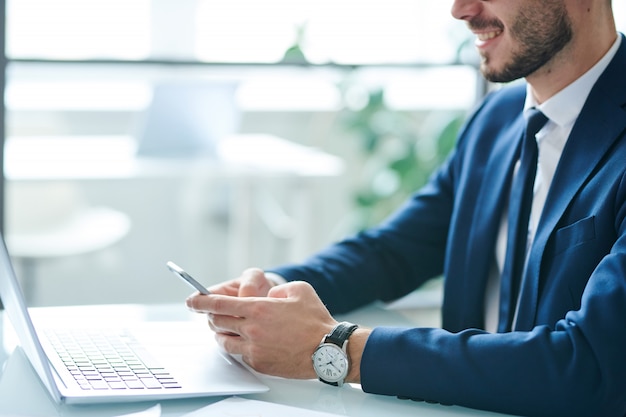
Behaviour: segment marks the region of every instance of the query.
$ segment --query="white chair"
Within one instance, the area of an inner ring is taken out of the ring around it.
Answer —
[[[11,256],[19,266],[24,294],[27,299],[31,301],[35,293],[37,263],[44,260],[80,255],[104,249],[120,241],[129,231],[131,223],[129,217],[125,214],[107,207],[90,206],[84,200],[77,186],[69,182],[7,181],[5,193],[5,240]]]

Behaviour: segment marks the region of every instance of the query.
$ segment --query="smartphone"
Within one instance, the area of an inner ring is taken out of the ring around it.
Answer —
[[[181,279],[196,290],[205,295],[209,295],[210,291],[197,281],[185,271],[181,267],[170,261],[166,263],[166,265],[172,273]]]

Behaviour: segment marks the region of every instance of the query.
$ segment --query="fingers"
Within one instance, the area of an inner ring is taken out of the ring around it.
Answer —
[[[208,322],[209,328],[215,332],[215,333],[233,336],[239,336],[241,333],[241,325],[242,319],[238,317],[216,315],[212,314],[208,314]]]
[[[211,293],[231,296],[248,297],[252,296],[261,297],[266,296],[269,290],[274,284],[271,280],[267,279],[263,271],[258,268],[251,268],[244,271],[241,276],[235,279],[212,286],[208,288]]]
[[[237,296],[238,294],[240,283],[238,279],[227,281],[223,283],[209,287],[209,291],[213,294],[217,294],[233,296]]]
[[[216,333],[215,339],[218,344],[222,349],[230,354],[239,355],[243,355],[245,345],[242,341],[242,339],[239,335],[226,333]]]
[[[252,308],[251,297],[244,298],[227,296],[217,294],[205,295],[195,294],[186,299],[186,306],[192,311],[200,313],[211,313],[217,315],[225,315],[241,317],[245,317],[249,314],[248,310]]]
[[[271,299],[290,299],[292,303],[310,299],[314,304],[319,300],[313,288],[308,283],[300,282],[291,282],[286,284],[275,286],[269,289],[268,293],[268,297],[238,297],[226,296],[218,294],[202,295],[197,293],[187,298],[186,303],[187,307],[192,311],[212,315],[214,318],[208,317],[215,324],[215,318],[221,316],[231,317],[243,319],[248,318],[253,318],[256,320],[264,320],[269,313],[270,317],[273,308],[269,305],[279,301]]]
[[[209,288],[212,294],[209,298],[196,292],[186,300],[187,307],[195,312],[208,314],[208,325],[214,332],[232,336],[240,333],[241,319],[253,314],[248,311],[254,308],[245,303],[236,302],[246,297],[266,297],[274,283],[266,278],[264,272],[257,268],[251,268],[244,271],[241,277]]]

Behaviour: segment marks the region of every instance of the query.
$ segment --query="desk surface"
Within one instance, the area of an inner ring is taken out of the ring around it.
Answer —
[[[445,406],[398,399],[394,397],[366,394],[355,384],[346,385],[340,389],[322,384],[315,380],[297,381],[259,375],[270,388],[269,392],[261,394],[242,396],[246,398],[349,416],[369,417],[392,416],[422,416],[437,417],[502,415],[453,406]],[[137,403],[113,405],[73,406],[59,406],[51,400],[20,348],[14,348],[10,330],[5,317],[0,312],[0,416],[47,416],[100,416],[112,417],[146,410],[156,403]],[[387,325],[416,325],[404,315],[377,307],[369,307],[342,317],[366,326]],[[164,320],[195,319],[180,305],[159,305],[146,307],[128,306],[128,312],[157,321]],[[160,402],[163,416],[182,416],[224,398],[224,396],[200,399],[164,401]]]

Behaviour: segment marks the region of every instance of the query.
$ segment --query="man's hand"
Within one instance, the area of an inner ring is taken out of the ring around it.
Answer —
[[[256,370],[263,373],[285,377],[303,379],[316,377],[311,364],[311,355],[323,336],[331,330],[337,323],[332,317],[311,286],[303,282],[293,282],[268,288],[269,284],[260,270],[247,270],[241,278],[230,282],[220,287],[211,287],[212,294],[208,296],[196,294],[187,299],[187,306],[194,311],[208,314],[210,328],[216,332],[216,340],[223,349],[232,354],[241,355],[243,360]],[[248,296],[255,292],[258,296]]]
[[[330,314],[310,284],[303,282],[294,282],[278,285],[266,278],[262,270],[254,268],[244,271],[241,277],[209,288],[212,294],[207,296],[196,293],[187,299],[186,304],[193,311],[207,314],[210,328],[215,331],[218,344],[230,354],[241,355],[242,359],[254,369],[262,373],[289,378],[305,379],[316,378],[311,361],[311,355],[325,334],[329,333],[337,322]],[[351,369],[346,381],[353,382],[360,382],[360,359],[370,331],[359,327],[349,339],[348,351],[351,362]]]

